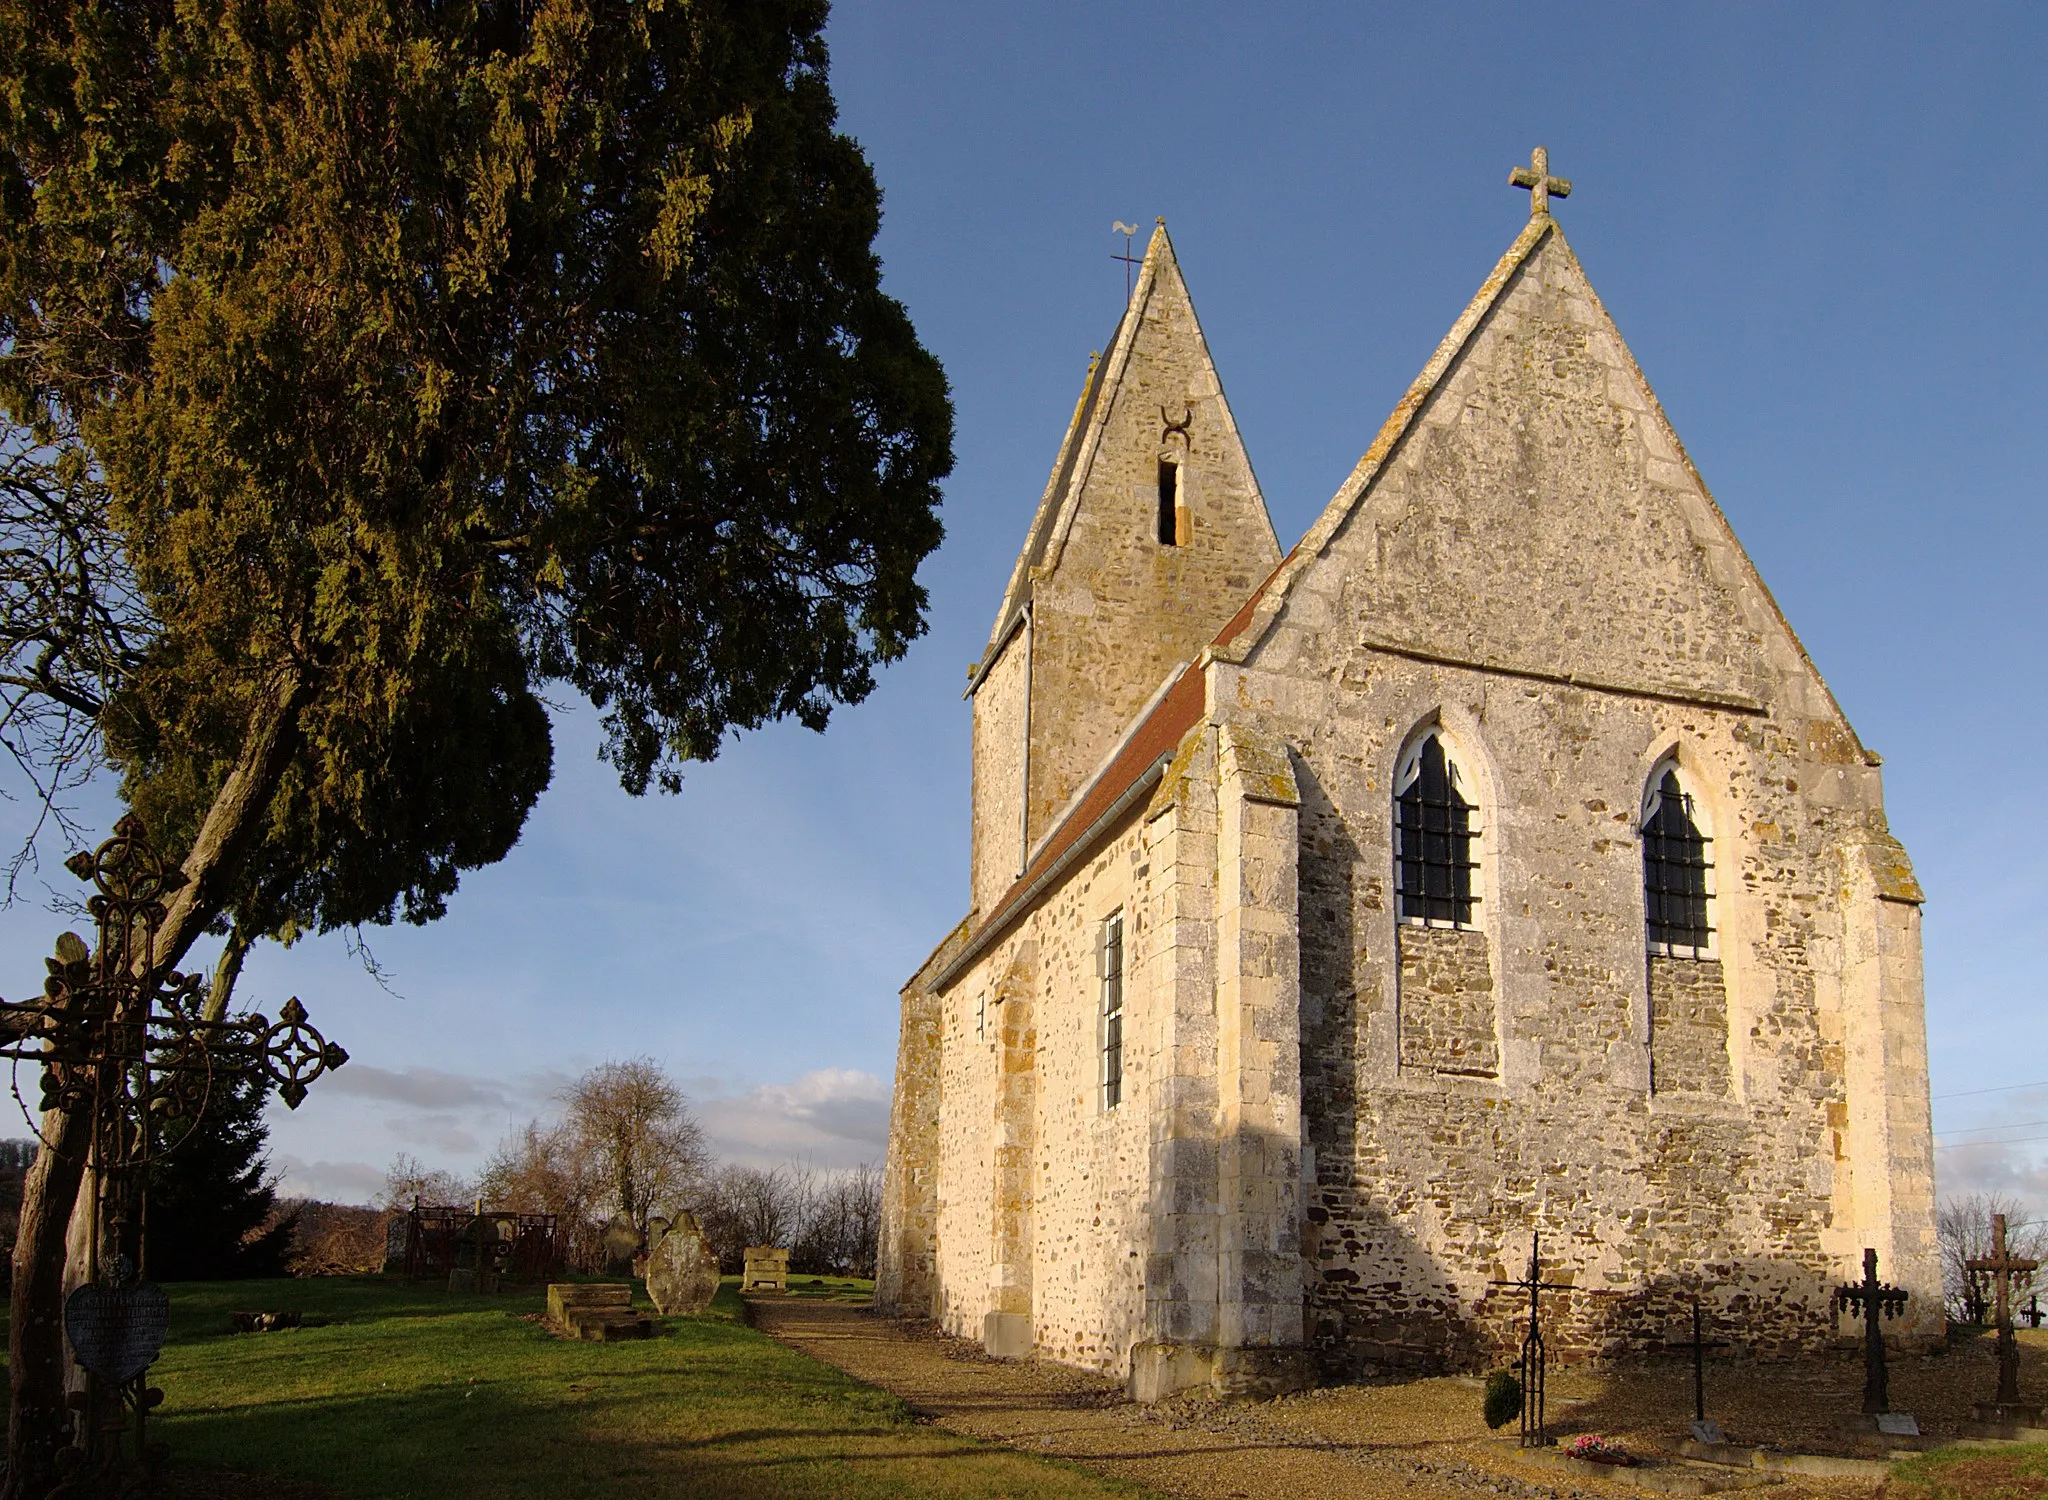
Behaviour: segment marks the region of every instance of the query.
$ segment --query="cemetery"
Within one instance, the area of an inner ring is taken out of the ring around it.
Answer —
[[[1534,7],[1479,27],[1454,7],[964,7],[870,4],[56,0],[5,7],[0,34],[0,1018],[5,1500],[951,1500],[1621,1500],[1757,1493],[1771,1500],[2048,1500],[2048,1161],[2034,932],[2048,863],[2023,836],[2039,710],[2039,242],[2009,184],[2038,171],[2040,16]]]

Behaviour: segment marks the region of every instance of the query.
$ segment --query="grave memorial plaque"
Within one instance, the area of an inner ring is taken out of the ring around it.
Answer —
[[[142,1374],[157,1359],[168,1334],[169,1314],[168,1295],[158,1286],[129,1282],[121,1285],[102,1283],[80,1285],[65,1301],[65,1330],[78,1365],[99,1378],[119,1385]]]

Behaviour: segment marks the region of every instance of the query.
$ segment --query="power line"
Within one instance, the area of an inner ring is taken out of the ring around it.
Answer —
[[[2048,1141],[2048,1135],[2011,1140],[1994,1140],[1956,1141],[1936,1144],[1933,1149],[1937,1151],[1947,1149],[1953,1149],[1966,1146],[1979,1146],[1992,1145],[2005,1146],[2043,1141]]]
[[[2048,1080],[2039,1082],[2010,1085],[1956,1092],[1932,1097],[1933,1102],[1957,1098],[1974,1096],[1991,1093],[2006,1092],[2037,1088],[2048,1088]]]
[[[2048,1126],[2048,1119],[2023,1122],[2009,1122],[1978,1127],[1960,1128],[1948,1131],[1936,1132],[1937,1137],[1947,1137],[1965,1134],[1977,1134],[2008,1129]]]

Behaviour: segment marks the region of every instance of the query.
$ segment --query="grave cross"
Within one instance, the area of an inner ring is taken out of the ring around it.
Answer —
[[[1730,1347],[1729,1341],[1703,1338],[1702,1312],[1700,1301],[1696,1297],[1692,1302],[1692,1339],[1688,1342],[1671,1341],[1669,1348],[1688,1348],[1692,1351],[1695,1395],[1695,1426],[1705,1423],[1703,1354],[1705,1349]]]
[[[1832,1298],[1838,1309],[1851,1309],[1861,1313],[1865,1321],[1865,1347],[1866,1379],[1862,1408],[1865,1414],[1877,1415],[1889,1412],[1888,1375],[1880,1316],[1896,1317],[1908,1300],[1909,1292],[1877,1281],[1878,1254],[1873,1247],[1864,1250],[1864,1276],[1860,1283],[1839,1285]]]
[[[1560,198],[1568,198],[1572,190],[1572,181],[1549,175],[1547,148],[1540,145],[1533,149],[1530,166],[1512,168],[1509,180],[1510,185],[1531,190],[1530,211],[1532,218],[1548,215],[1548,199],[1553,194]]]
[[[2030,1326],[2037,1329],[2041,1327],[2043,1315],[2038,1305],[2038,1293],[2030,1294],[2027,1315],[2030,1322]]]
[[[2015,1280],[2028,1280],[2040,1264],[2036,1260],[2012,1256],[2007,1249],[2007,1215],[1995,1213],[1992,1217],[1993,1252],[1991,1256],[1974,1258],[1965,1263],[1970,1272],[1992,1274],[1995,1290],[1995,1321],[1999,1367],[1996,1403],[2001,1406],[2018,1405],[2018,1354],[2013,1322],[2012,1294]]]
[[[1548,1283],[1541,1280],[1540,1234],[1533,1234],[1529,1270],[1524,1278],[1513,1280],[1496,1279],[1490,1284],[1527,1292],[1529,1299],[1528,1323],[1518,1362],[1522,1387],[1521,1447],[1545,1447],[1549,1441],[1545,1425],[1544,1382],[1546,1355],[1540,1323],[1540,1293],[1544,1290],[1572,1290],[1570,1283]]]

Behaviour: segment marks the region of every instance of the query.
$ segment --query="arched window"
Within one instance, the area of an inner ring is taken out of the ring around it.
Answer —
[[[1667,761],[1652,772],[1645,797],[1641,825],[1647,946],[1652,954],[1696,958],[1707,956],[1711,941],[1712,843],[1692,796],[1685,791],[1676,766]]]
[[[1477,832],[1474,803],[1464,795],[1458,768],[1448,755],[1440,735],[1432,731],[1405,755],[1395,775],[1397,898],[1400,920],[1435,926],[1470,926],[1475,905],[1473,844]]]

